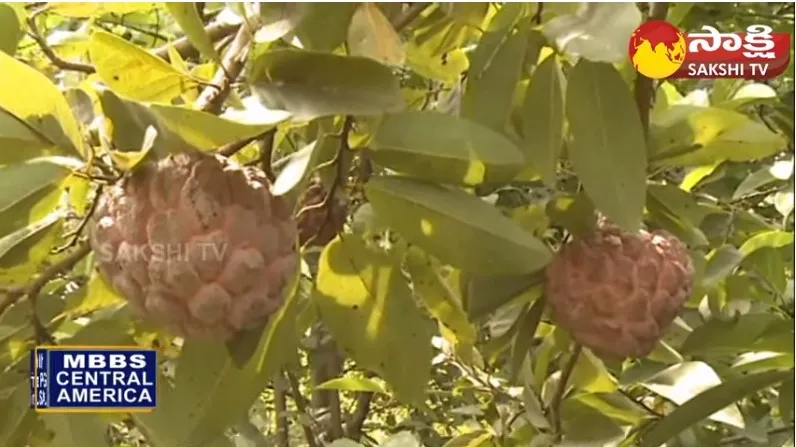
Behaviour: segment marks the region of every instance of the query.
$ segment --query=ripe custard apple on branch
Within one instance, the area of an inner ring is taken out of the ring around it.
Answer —
[[[133,310],[143,318],[160,325],[178,336],[227,340],[241,331],[254,327],[263,322],[280,307],[295,277],[299,260],[296,245],[297,228],[288,205],[280,198],[271,195],[269,182],[263,172],[253,167],[242,167],[221,156],[189,151],[146,164],[127,174],[101,196],[89,225],[90,240],[101,275],[111,287],[126,299]]]
[[[692,261],[684,244],[672,235],[664,231],[630,233],[601,217],[592,231],[562,247],[548,266],[546,272],[546,295],[553,312],[554,320],[562,327],[569,331],[574,340],[587,347],[604,359],[620,360],[629,357],[643,357],[649,354],[677,316],[683,303],[691,293],[694,271]]]

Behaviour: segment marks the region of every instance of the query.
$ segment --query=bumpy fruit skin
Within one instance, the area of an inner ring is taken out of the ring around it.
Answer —
[[[123,178],[101,197],[90,224],[90,239],[100,273],[111,287],[127,299],[131,308],[142,317],[162,326],[176,335],[195,338],[229,339],[240,331],[255,326],[264,321],[282,305],[285,289],[290,286],[298,264],[296,245],[297,230],[291,211],[281,199],[270,194],[268,179],[256,168],[241,167],[220,156],[186,152],[144,166]]]
[[[345,223],[347,215],[347,205],[334,198],[331,207],[326,206],[319,208],[314,206],[323,203],[326,194],[326,190],[321,183],[313,182],[305,191],[300,201],[298,220],[299,243],[302,247],[309,241],[311,246],[324,246],[330,241],[335,238],[342,229]],[[303,212],[301,210],[307,206],[314,207]]]
[[[593,231],[565,245],[547,267],[546,295],[556,322],[569,331],[575,341],[587,347],[604,359],[620,360],[629,357],[643,357],[649,354],[676,317],[683,303],[691,293],[693,274],[693,265],[686,248],[678,239],[664,231],[629,233],[601,218]]]

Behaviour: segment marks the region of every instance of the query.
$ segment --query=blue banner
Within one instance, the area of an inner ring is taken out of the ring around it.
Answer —
[[[115,412],[150,411],[156,407],[157,354],[156,350],[128,347],[103,347],[47,346],[31,350],[31,406],[38,411],[57,412]]]

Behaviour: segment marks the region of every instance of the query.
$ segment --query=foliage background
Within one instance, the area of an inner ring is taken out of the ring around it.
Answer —
[[[655,82],[637,77],[626,59],[627,35],[646,17],[665,18],[687,32],[708,24],[729,32],[760,23],[793,32],[793,3],[683,3],[672,4],[486,3],[262,3],[0,3],[0,446],[161,446],[380,445],[384,446],[793,445],[793,250],[793,61],[780,79],[762,82],[736,80]],[[247,365],[237,366],[222,343],[181,341],[131,317],[123,301],[98,278],[80,232],[103,179],[133,168],[148,156],[186,148],[227,153],[240,163],[256,163],[278,174],[274,188],[295,203],[310,180],[320,181],[331,194],[323,209],[346,200],[350,215],[342,236],[321,247],[306,247],[299,290],[268,325]],[[541,271],[555,249],[589,225],[596,208],[630,229],[640,224],[671,231],[688,244],[698,271],[694,293],[665,339],[648,358],[607,364],[585,350],[573,350],[567,334],[546,315]],[[163,361],[159,410],[147,415],[37,414],[28,409],[27,351],[50,336],[62,344],[135,344],[158,347]],[[415,179],[395,179],[387,171],[407,173]]]

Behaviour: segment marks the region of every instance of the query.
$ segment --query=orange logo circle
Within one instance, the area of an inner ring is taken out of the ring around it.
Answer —
[[[686,45],[685,38],[678,28],[667,22],[656,20],[650,20],[640,25],[631,35],[628,48],[628,53],[636,71],[652,79],[664,79],[674,74],[684,62],[686,54]]]

